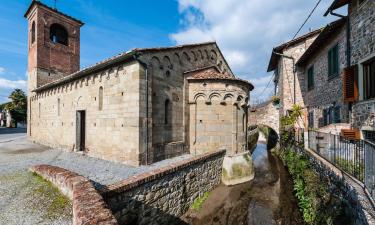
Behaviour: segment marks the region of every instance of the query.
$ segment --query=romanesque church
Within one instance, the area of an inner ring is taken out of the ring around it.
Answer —
[[[81,21],[63,13],[38,1],[33,1],[25,13],[28,23],[28,136],[30,140],[55,148],[71,151],[78,151],[93,157],[134,165],[150,164],[157,161],[187,153],[198,154],[225,148],[228,154],[241,152],[247,149],[247,110],[250,92],[253,88],[252,84],[235,77],[218,46],[215,42],[202,43],[170,47],[134,49],[109,58],[86,68],[80,69],[80,28],[84,25]]]

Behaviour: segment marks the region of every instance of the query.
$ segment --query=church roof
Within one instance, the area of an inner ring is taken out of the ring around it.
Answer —
[[[216,42],[204,42],[202,43],[190,44],[174,46],[169,47],[147,48],[137,48],[117,55],[99,62],[91,66],[85,68],[62,78],[39,87],[33,90],[35,92],[43,91],[44,90],[64,84],[68,83],[72,81],[86,76],[89,74],[94,73],[112,66],[116,64],[121,63],[125,61],[137,60],[138,56],[143,53],[146,52],[160,51],[177,49],[187,47],[192,47],[213,44],[217,46]],[[221,50],[217,47],[219,51]],[[224,60],[225,62],[225,58],[223,56]]]
[[[34,5],[38,5],[48,9],[59,14],[63,16],[80,24],[81,26],[85,24],[81,21],[59,11],[57,9],[50,7],[47,5],[43,3],[38,0],[32,0],[32,2],[26,11],[26,13],[24,15],[25,19],[26,18],[34,6]]]
[[[226,73],[221,73],[217,67],[215,66],[211,66],[209,67],[201,68],[194,70],[185,72],[184,74],[188,75],[187,79],[190,80],[228,80],[245,83],[250,86],[250,90],[253,90],[254,86],[249,82],[245,80],[240,79],[230,74]]]

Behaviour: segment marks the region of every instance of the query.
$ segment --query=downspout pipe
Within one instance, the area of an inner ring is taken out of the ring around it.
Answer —
[[[351,55],[350,38],[350,32],[351,28],[350,24],[350,20],[349,16],[345,16],[334,12],[331,10],[330,9],[329,14],[330,14],[337,17],[341,18],[345,18],[346,20],[346,58],[347,62],[346,63],[347,67],[350,67],[351,65]]]
[[[294,97],[293,98],[293,103],[296,104],[296,70],[295,61],[294,57],[290,56],[280,53],[273,51],[273,54],[275,54],[292,60],[293,64],[293,90],[294,88],[293,93]]]
[[[139,59],[139,55],[137,54],[136,53],[133,57],[137,62],[145,68],[145,72],[146,88],[146,96],[145,100],[146,106],[146,144],[146,155],[145,164],[148,165],[149,163],[149,150],[148,146],[149,142],[149,120],[149,98],[149,85],[148,70],[148,66],[146,63]]]

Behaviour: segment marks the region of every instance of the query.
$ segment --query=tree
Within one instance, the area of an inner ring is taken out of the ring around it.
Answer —
[[[11,102],[5,105],[5,110],[9,110],[10,114],[16,125],[17,127],[17,122],[24,122],[26,121],[27,113],[27,97],[25,93],[20,89],[16,89],[10,94],[9,98],[11,99]]]

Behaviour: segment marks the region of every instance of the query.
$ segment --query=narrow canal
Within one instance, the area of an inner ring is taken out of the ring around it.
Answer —
[[[192,225],[283,225],[293,225],[304,224],[297,205],[297,201],[293,194],[293,189],[291,177],[279,158],[266,149],[266,144],[259,142],[253,154],[255,170],[255,178],[250,182],[230,187],[222,185],[212,191],[207,200],[203,203],[202,208],[198,211],[190,210],[185,216],[185,220]]]

